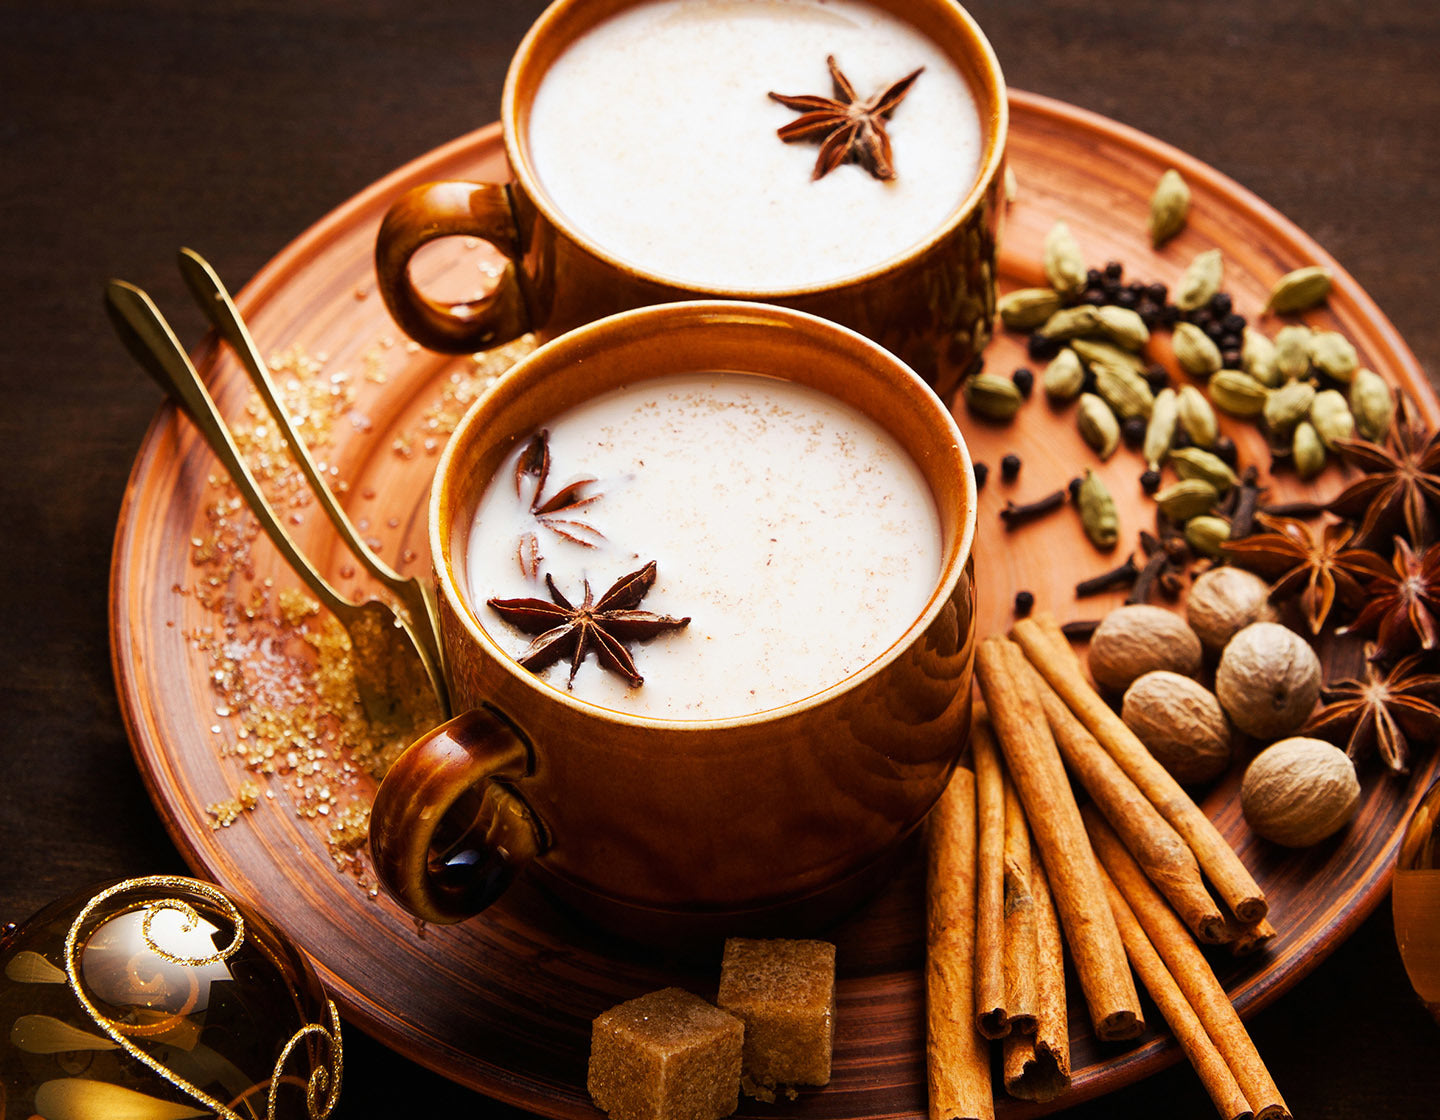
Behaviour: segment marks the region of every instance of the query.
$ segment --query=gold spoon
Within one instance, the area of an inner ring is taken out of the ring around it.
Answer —
[[[192,421],[281,555],[321,602],[347,630],[351,639],[357,689],[366,714],[377,724],[391,724],[407,707],[406,701],[428,686],[444,712],[449,704],[441,663],[433,654],[428,614],[421,617],[422,631],[406,612],[380,600],[352,601],[333,588],[301,552],[282,525],[247,466],[207,388],[167,322],[144,291],[124,281],[112,280],[106,287],[106,306],[116,330],[132,355]],[[423,681],[414,670],[423,670]]]
[[[325,482],[308,449],[280,401],[264,361],[233,300],[213,268],[196,251],[186,248],[179,253],[180,270],[202,311],[235,353],[278,427],[317,500],[352,553],[409,614],[416,638],[424,643],[425,651],[432,663],[443,668],[444,656],[440,638],[438,611],[433,585],[414,577],[403,577],[386,563],[365,543]]]

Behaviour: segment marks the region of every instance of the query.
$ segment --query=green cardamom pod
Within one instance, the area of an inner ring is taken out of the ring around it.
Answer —
[[[1310,341],[1310,359],[1315,368],[1333,380],[1344,383],[1350,382],[1359,366],[1357,353],[1353,344],[1343,335],[1336,331],[1315,332]]]
[[[1213,408],[1202,392],[1194,386],[1186,385],[1179,390],[1177,401],[1178,419],[1180,426],[1190,438],[1192,444],[1204,448],[1213,446],[1218,436],[1218,423]]]
[[[1349,401],[1357,433],[1363,438],[1375,443],[1382,443],[1390,431],[1395,409],[1394,396],[1389,386],[1381,376],[1366,368],[1360,368],[1350,383]]]
[[[1337,390],[1330,389],[1318,392],[1310,408],[1309,419],[1327,450],[1334,450],[1338,441],[1352,438],[1355,428],[1355,420],[1345,396]]]
[[[1257,330],[1247,327],[1243,335],[1241,355],[1241,366],[1244,372],[1265,386],[1274,387],[1279,385],[1283,379],[1276,366],[1275,345],[1270,338]]]
[[[1213,375],[1208,384],[1210,398],[1216,407],[1233,416],[1247,418],[1260,415],[1264,409],[1270,390],[1251,376],[1236,370],[1222,369]]]
[[[1149,342],[1150,332],[1139,312],[1133,309],[1114,305],[1108,305],[1097,308],[1100,324],[1100,332],[1128,351],[1139,351]]]
[[[1083,439],[1095,451],[1102,461],[1109,458],[1118,445],[1121,435],[1119,422],[1109,405],[1100,397],[1092,393],[1085,393],[1080,396],[1077,412],[1077,425]]]
[[[1302,325],[1294,325],[1281,328],[1275,336],[1275,365],[1282,379],[1292,380],[1304,377],[1309,373],[1311,364],[1310,347],[1314,332],[1309,327]]]
[[[1178,415],[1177,395],[1174,389],[1167,387],[1155,395],[1142,447],[1142,457],[1150,468],[1157,470],[1169,452],[1176,428]]]
[[[1054,312],[1036,332],[1049,340],[1070,340],[1081,336],[1097,334],[1101,331],[1101,320],[1098,307],[1090,304],[1080,304],[1070,307],[1064,307]]]
[[[1177,234],[1185,226],[1191,201],[1191,194],[1187,183],[1176,169],[1170,168],[1161,175],[1151,196],[1148,229],[1152,245],[1157,248]]]
[[[1042,326],[1061,306],[1062,301],[1059,293],[1049,287],[1034,287],[1013,290],[1003,294],[997,299],[997,309],[1005,328],[1016,331],[1030,331]]]
[[[1077,504],[1082,526],[1087,536],[1097,548],[1107,549],[1115,546],[1119,536],[1119,521],[1116,505],[1106,485],[1093,471],[1087,469],[1077,495]]]
[[[1071,340],[1071,345],[1088,367],[1094,370],[1104,367],[1109,367],[1143,377],[1146,367],[1146,361],[1140,356],[1108,340],[1081,337]]]
[[[1148,418],[1152,411],[1154,396],[1149,384],[1142,378],[1128,371],[1110,366],[1098,366],[1093,370],[1095,381],[1095,390],[1122,420],[1137,417]]]
[[[1072,400],[1079,395],[1083,388],[1085,379],[1085,372],[1083,364],[1075,351],[1067,347],[1061,350],[1048,364],[1042,376],[1042,387],[1049,397],[1059,400]]]
[[[1219,495],[1215,487],[1202,479],[1189,479],[1174,483],[1155,494],[1155,500],[1161,511],[1171,522],[1184,523],[1195,517],[1209,513],[1217,503]]]
[[[1043,253],[1043,267],[1047,281],[1052,288],[1064,295],[1074,295],[1084,290],[1087,271],[1084,258],[1077,242],[1064,221],[1056,221],[1044,238]]]
[[[1223,282],[1224,268],[1223,255],[1219,249],[1211,249],[1198,254],[1187,268],[1176,288],[1175,303],[1181,310],[1193,310],[1207,305],[1220,290]]]
[[[1170,463],[1178,477],[1184,480],[1198,479],[1207,482],[1221,495],[1239,482],[1238,477],[1231,467],[1216,455],[1201,448],[1190,447],[1173,449],[1170,455]]]
[[[1292,438],[1292,450],[1293,462],[1300,479],[1310,479],[1323,470],[1326,463],[1326,450],[1323,442],[1314,425],[1307,421],[1302,421],[1296,425]]]
[[[1271,432],[1284,434],[1289,432],[1308,415],[1316,394],[1315,388],[1306,381],[1291,381],[1277,389],[1269,391],[1262,413],[1265,424]]]
[[[1222,559],[1226,556],[1221,545],[1231,537],[1231,524],[1225,518],[1209,514],[1204,514],[1190,519],[1184,526],[1185,541],[1194,552],[1217,559]]]
[[[1280,278],[1273,287],[1265,306],[1267,312],[1278,314],[1296,313],[1312,308],[1325,300],[1331,288],[1332,278],[1329,270],[1319,266],[1307,266],[1295,270]]]
[[[1172,347],[1177,362],[1183,371],[1193,377],[1206,378],[1223,367],[1221,353],[1215,341],[1199,327],[1192,323],[1181,321],[1175,325],[1172,335]]]
[[[967,406],[979,415],[995,420],[1010,420],[1020,408],[1023,398],[1017,386],[1009,379],[983,373],[975,373],[964,382],[962,393]]]

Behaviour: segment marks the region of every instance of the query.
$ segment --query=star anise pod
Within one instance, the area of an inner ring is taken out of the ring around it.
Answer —
[[[639,569],[620,578],[595,603],[588,580],[584,581],[584,598],[579,607],[572,605],[556,586],[552,576],[547,572],[545,580],[552,602],[537,598],[489,599],[486,604],[509,623],[526,633],[538,635],[516,661],[524,667],[537,673],[568,654],[571,660],[568,684],[571,688],[582,661],[593,647],[602,666],[627,679],[633,687],[643,683],[625,642],[645,641],[669,630],[685,627],[691,619],[658,615],[636,609],[656,580],[656,563],[651,561]]]
[[[1335,445],[1344,458],[1365,473],[1330,502],[1327,509],[1348,519],[1362,518],[1355,543],[1369,548],[1403,524],[1411,544],[1419,549],[1437,541],[1437,513],[1440,509],[1440,432],[1429,433],[1415,416],[1416,405],[1403,393],[1397,393],[1397,409],[1385,446],[1360,439],[1337,440]]]
[[[1390,769],[1401,773],[1407,769],[1408,751],[1407,734],[1432,741],[1440,732],[1440,707],[1430,699],[1440,688],[1440,675],[1421,672],[1424,654],[1411,654],[1383,673],[1374,660],[1374,651],[1367,649],[1364,679],[1347,679],[1322,687],[1321,696],[1324,706],[1312,717],[1302,732],[1334,740],[1346,734],[1345,752],[1355,760],[1375,746]]]
[[[528,507],[538,524],[566,540],[586,548],[594,548],[606,538],[586,521],[575,515],[577,511],[597,500],[601,494],[582,494],[583,489],[598,480],[585,477],[569,484],[547,499],[544,490],[550,469],[548,431],[542,430],[533,437],[521,453],[515,471],[516,494],[523,502],[527,500],[525,490],[529,487]],[[531,531],[522,534],[517,547],[517,556],[522,572],[531,580],[537,575],[542,557],[537,534]]]
[[[1396,537],[1392,563],[1365,587],[1366,603],[1346,632],[1365,632],[1373,627],[1377,629],[1376,660],[1389,660],[1418,646],[1429,652],[1440,644],[1440,560],[1440,544],[1432,545],[1418,556],[1403,538]]]
[[[1371,551],[1349,547],[1353,530],[1341,522],[1326,523],[1318,539],[1308,526],[1300,519],[1261,513],[1254,520],[1269,531],[1222,543],[1222,549],[1235,563],[1271,581],[1271,598],[1283,599],[1297,593],[1312,633],[1319,634],[1337,599],[1347,606],[1358,608],[1364,597],[1361,581],[1384,577],[1388,569],[1383,559]]]
[[[820,140],[820,150],[811,180],[818,180],[850,158],[854,158],[877,179],[890,180],[896,178],[890,140],[884,125],[924,68],[920,68],[868,99],[860,100],[852,85],[839,68],[833,56],[826,56],[834,88],[833,99],[817,95],[784,95],[771,91],[768,97],[803,114],[778,130],[777,134],[785,143]]]

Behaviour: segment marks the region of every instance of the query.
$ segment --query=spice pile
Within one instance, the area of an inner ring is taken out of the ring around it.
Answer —
[[[1099,617],[1059,627],[1033,594],[1018,592],[1009,634],[980,641],[976,671],[982,697],[972,732],[973,770],[959,771],[932,823],[928,985],[931,1116],[992,1116],[991,1061],[1010,1096],[1053,1100],[1070,1086],[1063,985],[1067,955],[1098,1040],[1134,1038],[1144,1030],[1135,981],[1148,991],[1223,1116],[1290,1115],[1202,951],[1262,952],[1277,934],[1261,889],[1188,792],[1244,767],[1238,796],[1247,827],[1266,843],[1303,848],[1342,833],[1359,808],[1361,787],[1356,767],[1374,750],[1391,771],[1404,771],[1410,750],[1440,733],[1440,437],[1421,422],[1419,408],[1370,369],[1341,333],[1303,320],[1329,297],[1331,275],[1321,267],[1300,268],[1279,279],[1252,321],[1225,290],[1223,253],[1211,248],[1196,255],[1174,286],[1127,278],[1124,265],[1089,266],[1065,222],[1054,223],[1043,245],[1045,285],[1003,293],[998,304],[1003,327],[1023,339],[1029,361],[1007,377],[982,372],[961,388],[966,409],[994,425],[1023,419],[1037,384],[1051,413],[1072,414],[1081,455],[1095,457],[1062,488],[997,513],[1005,534],[1070,508],[1098,554],[1134,534],[1138,547],[1124,561],[1077,582],[1076,600],[1124,589],[1127,603]],[[1149,230],[1157,246],[1184,228],[1190,200],[1183,178],[1168,171],[1154,189]],[[1313,481],[1333,497],[1278,503],[1270,479]],[[1116,463],[1132,454],[1141,502],[1115,501]],[[1154,525],[1124,526],[1125,511],[1149,504]],[[1338,675],[1353,660],[1364,670],[1353,678],[1324,680],[1327,666]],[[1244,462],[1235,437],[1270,461]],[[1089,641],[1083,666],[1069,641]],[[954,881],[947,890],[933,878],[937,865]]]

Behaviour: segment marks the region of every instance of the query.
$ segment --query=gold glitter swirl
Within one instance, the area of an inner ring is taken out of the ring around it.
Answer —
[[[324,1038],[328,1044],[330,1059],[333,1063],[333,1073],[328,1063],[316,1065],[306,1084],[307,1111],[311,1120],[322,1120],[330,1115],[338,1098],[343,1070],[343,1050],[338,1012],[333,1002],[327,1000],[331,1028],[315,1024],[308,1024],[295,1033],[286,1044],[276,1061],[270,1083],[266,1116],[273,1120],[275,1113],[277,1092],[281,1081],[283,1068],[294,1048],[307,1036],[318,1035]],[[323,1105],[318,1104],[321,1093],[326,1094]]]
[[[192,905],[178,897],[159,899],[146,905],[141,927],[147,946],[160,958],[183,967],[200,967],[230,958],[245,942],[244,919],[232,901],[213,886],[185,877],[160,875],[127,880],[101,891],[88,902],[70,925],[64,945],[65,974],[72,993],[93,1022],[132,1057],[224,1120],[247,1120],[241,1114],[217,1100],[152,1057],[131,1040],[132,1035],[154,1033],[154,1025],[144,1028],[111,1020],[96,1007],[81,984],[77,959],[81,929],[97,908],[116,895],[132,891],[160,889],[197,895],[214,904],[234,925],[231,941],[214,953],[196,957],[183,956],[164,949],[154,937],[153,922],[161,911],[177,911],[184,917],[183,932],[194,930],[201,917]],[[298,1044],[313,1035],[322,1036],[328,1045],[328,1061],[317,1066],[304,1083],[309,1120],[325,1120],[333,1109],[339,1094],[343,1064],[340,1019],[334,1002],[326,999],[330,1025],[305,1024],[288,1040],[277,1060],[268,1087],[267,1120],[274,1120],[283,1067]],[[182,1012],[167,1017],[162,1024],[168,1028],[192,1009],[197,982],[192,978],[192,997]]]

